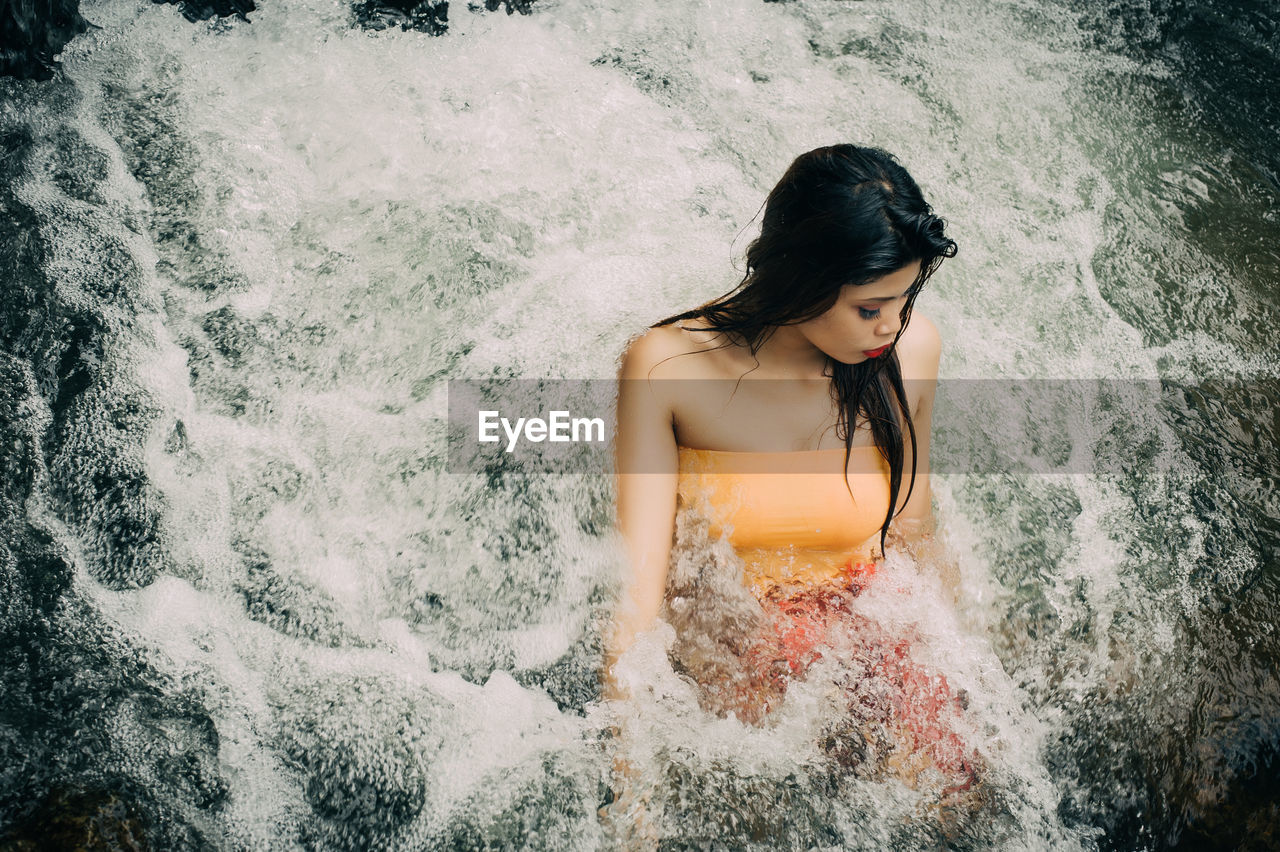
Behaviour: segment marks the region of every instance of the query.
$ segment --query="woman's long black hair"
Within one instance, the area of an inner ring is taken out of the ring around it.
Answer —
[[[882,553],[900,492],[904,463],[904,439],[898,411],[909,412],[895,345],[908,324],[916,295],[943,259],[956,255],[957,245],[945,235],[945,221],[934,215],[914,180],[892,155],[880,149],[844,144],[816,149],[797,157],[766,199],[760,236],[747,247],[745,277],[732,291],[700,307],[659,321],[654,328],[697,318],[706,329],[748,348],[753,357],[778,327],[813,319],[833,307],[844,285],[863,285],[919,261],[921,270],[910,289],[901,314],[902,324],[889,355],[849,365],[828,358],[838,415],[837,433],[845,442],[845,468],[847,472],[856,424],[865,418],[890,469],[890,502],[880,535]],[[905,417],[912,448],[912,467],[907,499],[915,485],[917,440],[912,419]]]

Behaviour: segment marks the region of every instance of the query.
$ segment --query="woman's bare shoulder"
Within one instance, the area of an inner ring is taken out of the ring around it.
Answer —
[[[929,318],[917,312],[913,312],[910,322],[898,341],[898,355],[904,380],[933,380],[937,378],[941,351],[941,338],[936,326]]]
[[[718,348],[717,335],[697,330],[695,323],[689,322],[651,328],[630,342],[623,354],[620,373],[620,378],[633,379],[641,378],[659,379],[705,378],[713,367],[706,358],[687,358],[682,356],[712,353]]]

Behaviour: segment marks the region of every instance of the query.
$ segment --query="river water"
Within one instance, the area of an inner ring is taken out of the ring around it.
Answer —
[[[911,564],[889,565],[890,590],[862,602],[870,616],[918,632],[922,655],[968,693],[968,735],[988,767],[981,818],[948,823],[910,784],[870,777],[824,786],[804,752],[821,697],[798,688],[783,724],[763,730],[705,713],[663,654],[664,629],[640,642],[629,671],[655,688],[642,712],[651,778],[668,791],[663,848],[749,847],[1085,849],[1272,848],[1279,843],[1280,745],[1277,406],[1280,17],[1265,3],[886,2],[541,2],[528,17],[451,8],[447,36],[353,28],[349,6],[324,0],[272,0],[245,20],[190,24],[171,6],[103,0],[82,9],[97,28],[66,48],[63,75],[45,83],[3,81],[4,294],[5,666],[0,834],[30,832],[62,801],[104,800],[157,849],[608,849],[597,815],[609,766],[602,733],[628,711],[601,704],[595,666],[620,569],[608,477],[446,470],[447,382],[458,379],[609,379],[625,341],[649,323],[728,289],[762,198],[796,153],[839,140],[889,148],[913,173],[961,246],[916,304],[943,332],[943,383],[985,382],[939,407],[935,457],[967,460],[979,431],[1037,454],[1036,411],[1002,409],[1000,382],[1108,380],[1080,405],[1088,443],[1139,447],[1120,470],[1038,474],[961,469],[934,478],[939,515],[964,579],[958,611],[947,609]]]

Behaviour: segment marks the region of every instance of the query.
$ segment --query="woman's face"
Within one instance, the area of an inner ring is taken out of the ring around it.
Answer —
[[[843,287],[834,305],[823,314],[795,326],[811,344],[836,361],[848,364],[855,364],[884,354],[901,328],[900,315],[910,289],[920,272],[921,264],[917,261],[864,285],[847,285]]]

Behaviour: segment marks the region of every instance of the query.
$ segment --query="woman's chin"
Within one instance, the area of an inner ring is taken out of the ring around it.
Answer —
[[[831,356],[833,360],[846,365],[854,365],[862,363],[871,359],[864,353],[858,353],[854,355],[846,357]]]

